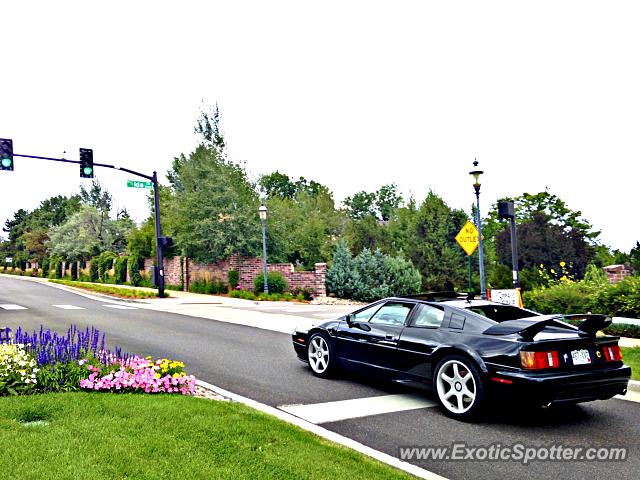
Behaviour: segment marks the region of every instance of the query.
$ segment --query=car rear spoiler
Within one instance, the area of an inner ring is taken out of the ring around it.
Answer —
[[[562,322],[562,320],[581,321],[577,328],[578,333],[587,336],[595,336],[597,332],[611,325],[612,319],[606,315],[594,314],[580,314],[576,315],[550,315],[535,317],[531,317],[515,320],[504,321],[485,330],[482,334],[491,335],[503,335],[518,334],[525,340],[530,341],[547,326],[557,326],[563,328],[567,328],[567,324]]]

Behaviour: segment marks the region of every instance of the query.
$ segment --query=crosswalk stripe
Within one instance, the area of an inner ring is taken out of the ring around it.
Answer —
[[[437,406],[436,402],[416,393],[397,394],[363,398],[349,400],[303,405],[284,405],[277,408],[315,424],[339,421],[354,418],[431,407]]]
[[[138,308],[129,306],[117,304],[112,304],[108,305],[103,305],[104,307],[116,309],[127,310],[138,310],[136,309]]]
[[[67,310],[83,310],[86,308],[77,306],[71,305],[51,305],[54,307]]]
[[[0,304],[0,308],[4,309],[5,310],[25,310],[28,308],[19,305],[13,304]]]

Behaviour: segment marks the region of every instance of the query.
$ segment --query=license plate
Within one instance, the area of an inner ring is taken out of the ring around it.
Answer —
[[[574,365],[590,364],[591,362],[589,351],[585,349],[580,350],[575,350],[571,351],[572,360]]]

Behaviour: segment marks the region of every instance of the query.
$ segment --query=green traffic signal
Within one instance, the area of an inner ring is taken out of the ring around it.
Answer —
[[[11,171],[14,169],[13,158],[13,144],[11,139],[4,139],[0,138],[0,170],[7,170]]]
[[[93,150],[91,149],[80,148],[80,178],[93,178]]]

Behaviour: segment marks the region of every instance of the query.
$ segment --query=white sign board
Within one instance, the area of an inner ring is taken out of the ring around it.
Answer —
[[[514,289],[492,289],[491,292],[491,300],[494,302],[521,307],[520,303],[519,294],[518,290]]]
[[[12,257],[6,257],[5,259],[5,263],[12,263]]]

